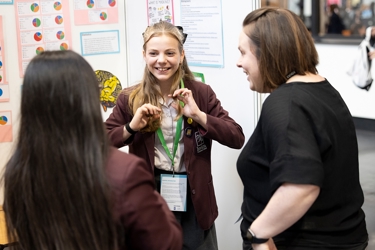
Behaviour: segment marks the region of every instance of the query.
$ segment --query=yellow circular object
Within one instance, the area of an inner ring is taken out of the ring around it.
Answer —
[[[121,83],[117,77],[111,73],[107,71],[101,70],[96,70],[95,73],[97,77],[99,83],[100,91],[100,100],[104,111],[106,112],[108,107],[109,108],[113,108],[116,104],[117,97],[118,97],[122,89]]]

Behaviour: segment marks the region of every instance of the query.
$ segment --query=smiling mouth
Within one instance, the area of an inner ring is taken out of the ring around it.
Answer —
[[[164,68],[158,67],[160,68],[155,68],[159,71],[164,72],[170,69],[171,68]]]

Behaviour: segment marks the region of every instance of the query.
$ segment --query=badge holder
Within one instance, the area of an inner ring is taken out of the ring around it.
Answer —
[[[160,194],[165,200],[170,210],[173,211],[186,212],[187,190],[187,175],[180,175],[160,174],[161,183]]]

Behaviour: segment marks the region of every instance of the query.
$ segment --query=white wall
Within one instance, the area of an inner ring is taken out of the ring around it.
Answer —
[[[316,47],[319,54],[319,59],[318,72],[324,77],[339,91],[347,105],[352,115],[352,116],[362,118],[375,119],[375,81],[369,91],[363,90],[357,87],[351,82],[351,78],[345,73],[352,63],[356,54],[357,49],[357,45],[343,45],[321,44],[317,44]]]

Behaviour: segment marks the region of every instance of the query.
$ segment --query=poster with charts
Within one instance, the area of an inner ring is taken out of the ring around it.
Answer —
[[[103,24],[118,23],[118,1],[124,1],[122,0],[74,0],[74,17],[75,25]]]
[[[4,37],[3,20],[2,16],[0,16],[0,84],[7,84],[6,75],[6,69],[5,56]],[[0,102],[1,100],[1,94],[0,96]]]
[[[10,4],[8,5],[13,4],[13,0],[0,0],[0,5],[5,5]]]
[[[0,82],[0,102],[8,102],[10,98],[9,84],[1,84]]]
[[[160,21],[166,21],[171,23],[174,24],[174,14],[173,1],[171,0],[146,0],[147,2],[148,23],[149,27],[150,26]]]
[[[11,111],[0,111],[0,142],[12,142],[13,140],[13,136],[12,127],[13,129],[12,120],[12,115]]]
[[[71,49],[72,43],[69,4],[69,0],[15,0],[15,8],[17,31],[19,58],[20,77],[23,77],[26,68],[31,59],[35,56],[46,50],[64,50]]]

